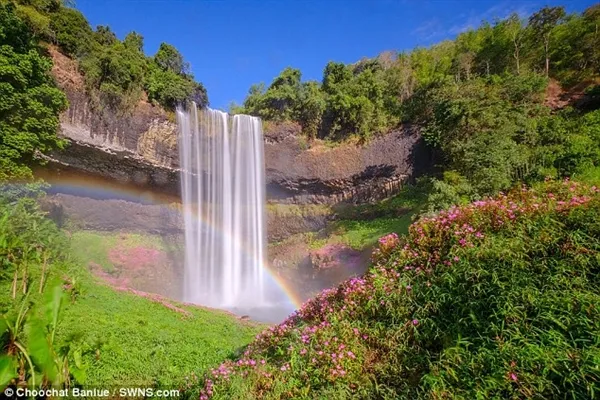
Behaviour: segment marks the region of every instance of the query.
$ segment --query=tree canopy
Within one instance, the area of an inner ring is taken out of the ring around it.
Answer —
[[[600,72],[600,36],[597,28],[600,22],[600,6],[594,5],[580,14],[566,15],[564,7],[545,7],[523,20],[517,13],[491,23],[486,21],[478,28],[461,33],[452,41],[445,41],[426,48],[420,47],[405,53],[385,52],[375,59],[365,59],[349,65],[332,61],[325,66],[321,83],[311,83],[311,89],[307,91],[299,70],[287,67],[267,86],[256,85],[251,88],[242,108],[235,112],[245,112],[273,121],[294,120],[306,126],[306,136],[343,140],[351,136],[357,136],[363,140],[394,128],[410,116],[411,98],[416,91],[441,86],[460,86],[473,80],[506,75],[524,75],[539,74],[559,80],[563,85],[570,85],[597,76]],[[311,122],[307,124],[307,113],[303,112],[301,104],[313,106]],[[485,84],[495,85],[498,80],[491,79]]]
[[[66,96],[55,86],[52,78],[49,74],[52,64],[50,59],[41,55],[37,47],[32,33],[24,21],[18,16],[16,7],[11,3],[4,5],[0,3],[0,182],[12,178],[28,179],[31,175],[30,165],[38,151],[42,152],[63,145],[56,135],[59,125],[59,114],[67,108]]]
[[[554,113],[543,101],[549,80],[555,80],[565,87],[596,79],[600,76],[600,6],[596,5],[579,14],[567,15],[563,7],[544,7],[525,20],[516,14],[490,22],[483,22],[480,27],[460,33],[455,39],[401,53],[385,52],[373,59],[364,59],[352,64],[330,62],[324,67],[322,81],[303,82],[300,70],[286,67],[269,85],[259,84],[252,86],[242,107],[235,107],[235,112],[252,114],[271,121],[294,121],[300,124],[306,137],[340,141],[355,137],[364,142],[377,135],[399,127],[401,123],[416,123],[420,128],[437,170],[446,172],[436,186],[452,197],[475,198],[507,189],[517,181],[541,179],[545,176],[569,176],[580,173],[586,168],[600,165],[596,135],[598,129],[597,102],[585,109],[569,109]]]
[[[69,7],[68,3],[57,0],[16,0],[18,13],[39,39],[58,45],[63,53],[78,60],[86,83],[86,88],[92,99],[92,105],[100,109],[109,108],[122,113],[130,110],[142,97],[143,90],[147,92],[149,100],[168,109],[173,109],[176,105],[190,100],[195,101],[202,107],[208,104],[206,89],[189,72],[189,66],[180,52],[170,44],[162,43],[154,57],[146,57],[144,53],[142,35],[136,32],[130,32],[122,42],[108,26],[98,26],[95,30],[91,28],[86,18],[77,10]]]

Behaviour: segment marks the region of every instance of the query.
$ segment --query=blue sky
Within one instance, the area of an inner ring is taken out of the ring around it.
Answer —
[[[130,31],[135,31],[145,36],[145,53],[153,55],[162,41],[176,46],[191,65],[195,78],[206,85],[212,108],[227,109],[231,101],[242,102],[251,84],[262,82],[268,84],[283,68],[290,66],[301,69],[304,79],[321,79],[324,66],[329,61],[352,63],[363,57],[372,57],[386,50],[408,50],[420,45],[425,46],[454,36],[471,27],[477,27],[482,20],[490,20],[517,12],[525,16],[545,5],[564,4],[569,12],[581,11],[596,2],[592,0],[554,1],[512,1],[388,0],[121,0],[77,0],[77,7],[86,15],[92,26],[109,25],[121,39]]]

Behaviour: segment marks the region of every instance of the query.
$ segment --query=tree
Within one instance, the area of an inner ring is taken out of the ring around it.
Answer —
[[[310,139],[316,138],[321,124],[323,112],[324,112],[326,104],[324,95],[320,89],[319,83],[315,81],[303,82],[300,88],[298,106],[296,112],[297,117],[303,131],[308,137]]]
[[[116,43],[118,40],[114,32],[107,26],[99,25],[94,33],[94,37],[97,43],[103,46],[110,46]]]
[[[564,19],[566,14],[563,6],[559,7],[545,7],[532,15],[529,19],[529,25],[533,32],[533,34],[541,38],[543,42],[545,58],[545,72],[547,77],[549,75],[550,59],[550,37],[552,32],[556,25]]]
[[[90,41],[93,33],[89,24],[81,12],[75,9],[62,7],[57,12],[52,15],[50,27],[54,34],[54,39],[64,53],[71,56],[81,56],[88,53],[91,49]]]
[[[294,113],[298,107],[299,95],[301,83],[301,72],[297,69],[287,67],[273,81],[264,94],[262,98],[262,105],[263,109],[261,114],[269,119],[282,121],[291,119],[295,117]]]
[[[59,113],[67,109],[67,101],[65,95],[55,87],[53,80],[49,73],[52,65],[50,59],[40,56],[34,44],[32,35],[25,23],[16,15],[14,5],[9,3],[5,5],[0,4],[0,181],[15,178],[23,179],[32,177],[30,167],[37,152],[44,152],[56,147],[61,147],[64,143],[56,136],[59,126]]]
[[[414,91],[416,82],[415,81],[414,72],[411,65],[410,55],[402,52],[397,58],[391,67],[386,69],[384,76],[388,87],[387,91],[390,96],[400,102],[404,101],[410,98]]]
[[[256,116],[261,116],[261,112],[263,107],[262,102],[263,97],[266,90],[265,84],[261,82],[262,83],[257,84],[253,84],[249,89],[248,94],[243,104],[243,112]]]
[[[524,32],[523,24],[521,18],[515,13],[510,16],[506,21],[504,27],[509,38],[512,44],[513,49],[512,54],[515,61],[516,74],[519,75],[521,72],[521,54],[523,46]]]
[[[326,66],[324,70],[322,84],[322,89],[327,93],[334,93],[336,90],[336,86],[342,85],[349,82],[352,78],[352,72],[349,67],[348,67],[342,63],[330,62]]]
[[[92,96],[93,105],[100,108],[107,106],[114,111],[122,112],[133,109],[140,98],[148,64],[143,54],[135,47],[128,47],[117,39],[112,45],[102,46],[97,49],[88,57],[81,61],[81,65],[88,90]]]
[[[63,5],[69,6],[68,1],[54,0],[17,0],[17,3],[32,7],[39,11],[46,13],[50,13],[57,12]]]
[[[476,59],[476,55],[481,49],[484,36],[482,30],[470,30],[459,35],[456,40],[456,50],[457,54],[456,58],[457,64],[457,71],[459,79],[463,73],[466,80],[470,80]]]
[[[179,51],[173,46],[169,44],[165,43],[161,43],[159,49],[154,57],[156,64],[164,70],[173,72],[177,74],[183,74],[187,73],[187,66],[184,61],[183,57]]]
[[[589,68],[596,73],[600,70],[600,4],[595,5],[590,7],[584,11],[583,18],[586,26],[585,33],[580,43],[581,47],[586,59],[589,60]]]
[[[149,68],[144,83],[144,87],[150,100],[155,102],[168,109],[173,109],[179,104],[189,101],[195,101],[200,108],[204,107],[208,105],[208,99],[205,87],[188,76],[181,75],[176,73],[171,70],[164,70],[155,63],[150,63]]]
[[[131,49],[143,53],[144,37],[136,32],[131,32],[125,37],[124,42],[125,47],[129,48]]]

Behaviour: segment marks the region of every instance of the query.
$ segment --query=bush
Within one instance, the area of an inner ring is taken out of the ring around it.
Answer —
[[[466,178],[454,171],[444,171],[442,180],[433,179],[431,191],[427,199],[428,212],[431,213],[446,209],[454,205],[464,205],[471,201],[475,195],[474,190]]]
[[[533,189],[518,189],[508,194],[448,210],[413,224],[405,240],[390,236],[381,241],[382,248],[373,253],[373,268],[365,276],[351,279],[309,301],[285,322],[260,333],[238,361],[227,361],[210,373],[196,393],[202,398],[336,398],[421,399],[446,398],[593,398],[600,388],[597,361],[600,356],[599,262],[600,252],[600,189],[567,181],[546,183]]]
[[[129,110],[136,105],[141,96],[144,77],[146,73],[147,65],[144,55],[138,48],[127,46],[118,40],[111,45],[103,45],[95,44],[95,50],[81,62],[81,67],[84,73],[87,89],[92,95],[95,107],[101,107],[107,106],[117,111],[124,111]]]

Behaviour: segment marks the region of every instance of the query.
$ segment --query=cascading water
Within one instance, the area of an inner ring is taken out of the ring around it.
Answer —
[[[208,109],[200,110],[194,105],[187,111],[179,108],[177,115],[180,132],[181,183],[185,225],[185,254],[184,301],[221,308],[246,309],[263,307],[267,302],[264,264],[266,235],[264,210],[265,204],[264,150],[261,122],[258,118],[244,115],[230,116],[224,112]]]

